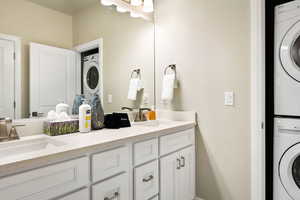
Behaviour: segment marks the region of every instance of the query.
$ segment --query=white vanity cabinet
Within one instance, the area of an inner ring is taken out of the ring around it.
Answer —
[[[119,142],[117,146],[113,143],[104,149],[100,147],[87,150],[74,159],[66,158],[66,160],[36,169],[31,170],[10,176],[0,178],[0,193],[1,199],[10,200],[193,200],[195,197],[195,137],[194,128],[172,133],[167,133],[160,135],[145,136],[141,139],[137,139],[127,140],[125,143]]]

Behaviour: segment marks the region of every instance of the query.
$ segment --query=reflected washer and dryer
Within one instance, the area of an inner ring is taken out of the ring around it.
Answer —
[[[277,6],[275,10],[275,78],[275,115],[280,116],[300,116],[300,1],[298,0]]]
[[[101,76],[100,70],[101,72],[99,61],[99,55],[98,51],[92,50],[88,52],[84,52],[82,55],[83,60],[82,63],[82,75],[81,80],[82,90],[82,94],[83,94],[88,98],[94,94],[100,94],[101,80]]]
[[[274,144],[276,148],[274,148],[274,200],[300,200],[300,119],[275,118],[274,132]]]

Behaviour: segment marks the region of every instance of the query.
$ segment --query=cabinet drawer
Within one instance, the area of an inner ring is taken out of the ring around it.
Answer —
[[[129,154],[128,147],[122,147],[120,148],[108,151],[93,155],[92,158],[92,168],[93,182],[95,182],[100,181],[115,175],[119,173],[127,171],[129,167]]]
[[[160,139],[160,150],[161,150],[160,154],[163,155],[176,151],[181,148],[185,147],[189,145],[194,144],[195,140],[195,136],[194,129],[189,129],[184,131],[169,135],[163,136]]]
[[[92,187],[92,190],[93,200],[129,200],[129,186],[128,188],[129,182],[129,178],[127,174],[127,173],[115,177],[107,180]]]
[[[136,166],[155,159],[158,157],[158,139],[154,139],[146,141],[145,141],[134,144],[134,165]]]
[[[159,180],[158,165],[158,161],[154,161],[150,163],[139,167],[135,169],[135,179],[134,183],[135,189],[135,200],[147,200],[159,193]]]
[[[84,157],[75,160],[67,161],[62,163],[49,166],[19,174],[0,179],[0,189],[1,199],[10,200],[15,200],[19,199],[26,200],[45,200],[59,196],[84,186],[88,184],[89,180],[88,158]]]
[[[84,189],[82,190],[81,190],[77,192],[73,193],[61,198],[57,199],[58,200],[90,200],[89,194],[89,190],[88,189]]]

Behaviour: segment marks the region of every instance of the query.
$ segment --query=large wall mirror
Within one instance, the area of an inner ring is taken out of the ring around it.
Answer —
[[[130,5],[127,0],[117,0],[126,7],[117,7],[113,5],[105,5],[98,0],[1,0],[0,13],[0,59],[0,117],[25,118],[37,116],[44,116],[51,110],[55,109],[56,104],[63,102],[72,107],[73,102],[76,95],[83,95],[88,96],[97,93],[101,98],[105,113],[120,111],[121,107],[151,107],[154,103],[154,24],[152,14],[148,12],[143,15],[135,8],[136,13],[132,12],[127,12],[126,5]],[[139,88],[136,94],[129,91],[131,79],[139,79]]]

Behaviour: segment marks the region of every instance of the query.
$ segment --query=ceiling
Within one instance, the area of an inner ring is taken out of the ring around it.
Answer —
[[[77,11],[81,9],[85,8],[93,4],[98,2],[100,5],[100,1],[98,0],[27,0],[29,1],[45,7],[59,11],[67,14],[71,15]]]

